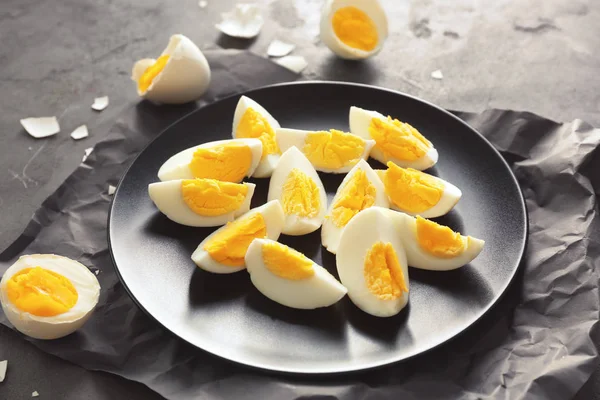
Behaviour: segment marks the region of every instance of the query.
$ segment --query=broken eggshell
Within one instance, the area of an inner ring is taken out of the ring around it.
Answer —
[[[54,135],[60,131],[60,127],[56,117],[47,117],[31,118],[21,119],[20,122],[23,127],[27,132],[30,135],[35,138],[42,138]]]
[[[248,39],[257,36],[262,28],[264,21],[259,8],[256,4],[250,3],[246,3],[244,4],[237,4],[233,10],[229,12],[221,14],[222,20],[216,27],[218,29],[223,33],[229,36]]]

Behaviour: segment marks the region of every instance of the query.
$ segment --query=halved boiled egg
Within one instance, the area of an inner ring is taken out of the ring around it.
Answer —
[[[322,224],[327,208],[327,195],[322,182],[313,166],[297,147],[291,147],[282,155],[270,180],[268,195],[268,200],[280,200],[286,218],[282,233],[289,235],[302,235],[310,233],[318,229]]]
[[[282,128],[276,131],[277,142],[281,151],[284,152],[291,147],[297,147],[305,155],[318,172],[319,171],[330,173],[346,173],[362,159],[366,159],[375,143],[373,140],[365,140],[355,135],[341,131],[333,129],[329,131],[310,131]]]
[[[350,108],[349,117],[350,129],[352,133],[366,139],[373,139],[376,143],[371,151],[370,156],[384,164],[391,161],[403,168],[412,168],[418,170],[424,170],[433,166],[438,161],[438,153],[432,144],[416,129],[407,123],[404,123],[390,117],[386,117],[378,112],[366,110],[354,106]]]
[[[198,227],[209,227],[222,225],[245,213],[249,210],[252,197],[254,193],[255,184],[249,183],[240,184],[228,182],[223,182],[213,179],[197,178],[151,183],[148,188],[149,196],[159,210],[174,222],[184,225]]]
[[[462,196],[462,192],[457,187],[450,183],[437,177],[428,174],[411,168],[402,168],[391,162],[387,162],[388,170],[376,170],[383,183],[390,202],[391,208],[412,215],[419,215],[425,218],[432,218],[441,216],[447,213],[455,206]]]
[[[312,309],[329,306],[339,301],[347,292],[346,288],[341,284],[324,268],[294,249],[272,240],[262,239],[255,239],[249,247],[245,257],[247,268],[253,284],[263,295],[276,302],[285,306],[300,309]]]
[[[279,201],[271,201],[261,206],[253,209],[237,219],[218,229],[204,239],[191,256],[192,260],[201,268],[210,272],[224,274],[238,272],[246,267],[244,258],[249,247],[254,239],[267,239],[277,240],[282,230],[284,222],[283,210]]]
[[[178,34],[171,36],[167,46],[158,59],[143,59],[136,62],[133,67],[132,78],[136,83],[138,94],[145,99],[159,103],[181,104],[198,99],[207,89],[210,83],[211,76],[209,64],[201,51],[190,39],[183,35]]]
[[[159,169],[158,178],[162,181],[181,179],[208,178],[228,182],[240,183],[245,177],[250,177],[254,172],[262,156],[262,143],[257,139],[231,139],[206,143],[186,149],[170,157]]]
[[[363,210],[373,206],[389,207],[389,202],[382,182],[375,172],[365,160],[360,160],[348,173],[341,183],[331,203],[324,220],[321,234],[323,246],[331,253],[336,254],[342,232],[351,219]]]
[[[337,55],[346,59],[363,59],[377,54],[381,49],[388,35],[388,24],[385,12],[377,0],[327,0],[323,8],[320,24],[320,39]]]
[[[4,313],[17,330],[28,336],[39,339],[55,339],[68,335],[81,327],[88,320],[97,304],[99,298],[100,286],[96,277],[85,266],[74,260],[53,254],[35,254],[20,257],[4,274],[0,283],[0,299]]]
[[[245,96],[241,96],[235,110],[233,122],[233,138],[254,138],[259,139],[262,143],[263,149],[261,161],[252,176],[259,178],[266,177],[270,177],[279,159],[281,153],[277,144],[275,131],[281,126],[273,116],[259,104],[253,100]]]
[[[348,295],[354,304],[362,310],[372,315],[380,317],[389,317],[397,314],[407,304],[409,297],[409,280],[407,259],[397,227],[387,215],[387,210],[380,207],[371,207],[355,216],[347,225],[342,233],[336,257],[337,270],[341,281],[348,291]]]
[[[415,217],[389,210],[393,215],[389,214],[390,218],[398,221],[399,232],[406,252],[408,265],[415,268],[441,271],[457,269],[469,263],[477,257],[483,249],[485,242],[481,240],[452,231],[450,228],[419,216]]]

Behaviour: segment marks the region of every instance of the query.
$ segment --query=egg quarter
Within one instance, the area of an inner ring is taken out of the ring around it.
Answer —
[[[377,317],[390,317],[399,313],[408,303],[410,290],[408,265],[407,258],[401,238],[399,234],[396,221],[388,216],[389,209],[373,206],[357,214],[346,226],[341,235],[338,250],[336,254],[336,266],[341,283],[347,288],[349,297],[356,306],[365,312]]]
[[[283,234],[296,236],[306,234],[316,231],[322,224],[327,208],[327,194],[318,174],[310,162],[298,148],[290,147],[281,157],[269,183],[268,200],[280,200],[284,211],[285,219]]]
[[[272,240],[264,239],[254,239],[250,245],[245,257],[248,272],[253,284],[263,295],[276,302],[288,307],[300,309],[312,309],[331,306],[345,296],[347,289],[341,284],[324,268],[294,249]]]
[[[262,144],[259,139],[230,139],[204,143],[181,151],[172,156],[159,168],[158,177],[161,181],[183,179],[206,178],[235,183],[239,183],[246,177],[251,177],[257,167],[262,155]]]
[[[152,183],[148,187],[149,196],[159,211],[172,221],[183,225],[195,227],[209,227],[222,225],[249,211],[256,184],[246,182],[239,184],[228,182],[223,182],[212,179],[195,178],[197,179],[183,179]]]
[[[317,171],[328,173],[346,173],[352,169],[361,159],[366,159],[375,143],[374,140],[364,139],[350,133],[334,129],[319,131],[312,131],[284,128],[279,128],[276,132],[277,140],[280,150],[284,152],[292,147],[298,148],[308,159]]]
[[[193,262],[202,269],[208,272],[223,274],[235,273],[246,268],[245,255],[253,239],[266,239],[278,240],[284,225],[284,215],[282,206],[276,199],[261,206],[252,209],[240,217],[215,231],[206,237],[198,246],[191,256]]]

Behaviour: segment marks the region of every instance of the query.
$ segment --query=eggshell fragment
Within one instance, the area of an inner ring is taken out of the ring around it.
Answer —
[[[116,187],[111,185],[109,185],[108,188],[107,192],[109,196],[113,195],[115,193],[116,189]]]
[[[276,63],[296,73],[299,73],[307,67],[308,65],[304,57],[300,56],[286,56],[279,59],[275,60]]]
[[[82,159],[82,162],[85,162],[89,156],[92,152],[93,151],[93,147],[89,147],[91,148],[86,148],[84,151],[84,155]]]
[[[231,11],[226,13],[222,13],[222,22],[216,25],[216,28],[228,36],[250,39],[258,35],[263,25],[264,21],[259,8],[255,3],[247,3],[245,4],[237,4],[235,8]]]
[[[32,392],[31,397],[39,397],[39,393],[37,391],[33,391],[35,392]]]
[[[438,69],[439,70],[436,70],[431,73],[431,77],[434,79],[438,80],[442,80],[443,79],[443,75],[442,71]]]
[[[208,4],[208,2],[203,0],[200,0],[198,4],[199,7],[202,8],[206,8]]]
[[[89,136],[89,133],[86,125],[82,125],[78,127],[70,134],[71,138],[75,140],[79,140],[85,138]]]
[[[271,57],[280,57],[288,55],[295,48],[294,44],[284,42],[276,39],[271,42],[267,50],[267,55]]]
[[[48,137],[54,135],[60,131],[60,127],[56,117],[49,117],[31,118],[21,119],[20,122],[23,127],[32,137],[37,138],[41,138]]]
[[[108,96],[102,96],[104,97],[99,97],[94,99],[94,103],[92,104],[91,108],[97,111],[101,111],[108,107],[109,103],[109,99]]]
[[[6,376],[6,373],[8,364],[8,360],[2,360],[4,361],[0,361],[0,383],[3,382]]]

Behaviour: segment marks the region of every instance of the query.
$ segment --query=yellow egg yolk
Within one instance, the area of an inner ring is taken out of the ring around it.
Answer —
[[[258,212],[247,217],[243,217],[229,223],[220,231],[204,244],[203,248],[210,256],[215,261],[223,265],[239,267],[245,264],[244,258],[248,248],[253,240],[257,238],[265,238],[267,234],[266,224],[263,216]]]
[[[405,169],[398,166],[392,162],[387,162],[388,169],[384,174],[383,182],[390,201],[402,210],[413,213],[417,213],[425,211],[431,208],[440,201],[444,190],[444,185],[441,181],[430,175],[410,168]]]
[[[361,159],[366,143],[363,139],[355,135],[332,129],[328,132],[324,131],[308,133],[306,138],[303,152],[312,164],[317,168],[337,169],[348,166],[353,166]]]
[[[140,78],[138,82],[138,87],[140,92],[146,92],[158,74],[163,70],[167,63],[169,59],[169,55],[163,55],[158,58],[155,63],[147,68],[146,69]]]
[[[240,182],[246,176],[252,165],[252,151],[248,145],[241,143],[230,143],[225,145],[219,145],[208,148],[199,148],[194,152],[192,160],[188,166],[195,178],[210,178],[228,182]]]
[[[16,306],[19,310],[41,317],[50,317],[65,313],[73,307],[78,301],[78,292],[70,280],[64,276],[55,272],[39,267],[27,268],[20,271],[13,275],[8,281],[6,285],[6,291],[10,302]]]
[[[313,179],[299,169],[293,168],[283,184],[281,201],[285,215],[296,215],[302,217],[312,218],[318,215],[320,208],[320,195],[318,186]]]
[[[458,256],[464,251],[465,247],[464,241],[460,234],[453,231],[448,227],[440,225],[432,221],[416,216],[417,240],[421,248],[427,252],[439,258],[452,258]]]
[[[378,45],[378,34],[376,25],[368,15],[357,7],[349,6],[338,9],[333,15],[332,20],[333,30],[338,39],[347,46],[365,51],[371,51]]]
[[[370,292],[382,300],[391,300],[399,298],[403,292],[408,293],[408,288],[399,262],[395,251],[391,243],[376,242],[368,251],[364,263],[364,275],[366,286]]]
[[[274,274],[282,278],[290,280],[302,280],[312,277],[315,273],[312,261],[301,253],[289,247],[276,242],[267,242],[262,247],[262,255],[263,261],[267,269]]]
[[[236,138],[258,138],[262,143],[263,148],[262,159],[263,159],[270,154],[277,154],[280,152],[275,138],[275,133],[268,120],[255,110],[249,107],[244,113],[236,129]]]
[[[387,120],[383,120],[376,118],[372,118],[369,128],[370,135],[376,142],[375,147],[379,148],[383,153],[387,161],[393,158],[405,161],[413,161],[421,158],[432,148],[432,144],[412,126],[407,123],[401,122],[388,116]]]
[[[221,182],[214,179],[197,179],[182,180],[181,184],[182,196],[184,201],[189,208],[197,214],[203,216],[217,216],[229,213],[240,208],[246,197],[248,190],[247,185],[227,182]]]
[[[349,180],[342,189],[338,198],[332,208],[330,217],[335,225],[340,228],[345,226],[358,212],[370,207],[375,203],[376,190],[374,186],[368,179],[364,170],[358,169]]]

